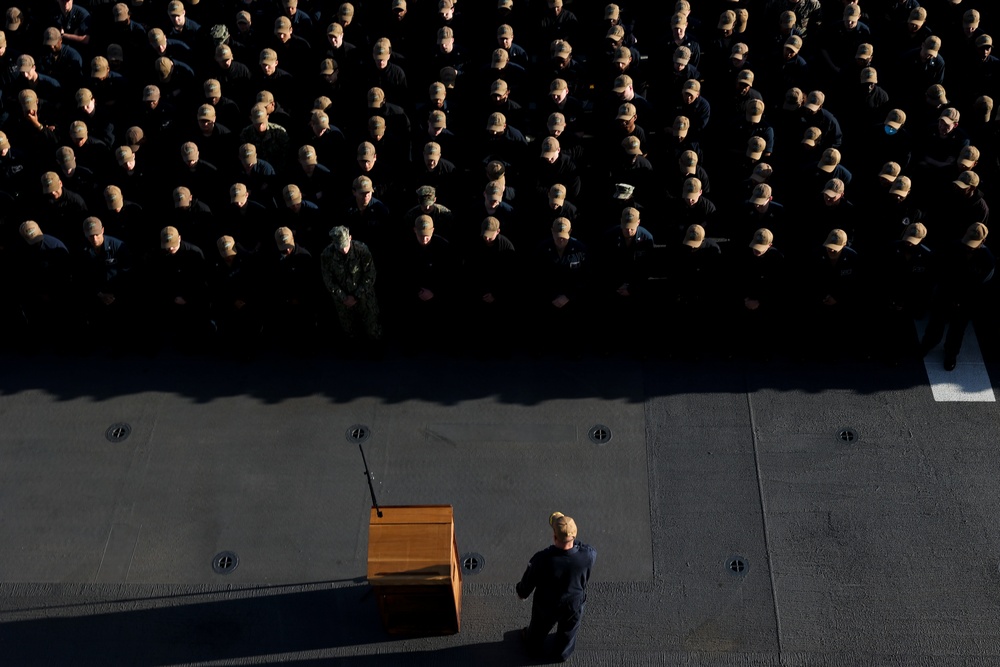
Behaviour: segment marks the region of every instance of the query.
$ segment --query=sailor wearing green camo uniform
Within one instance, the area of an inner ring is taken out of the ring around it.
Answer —
[[[321,268],[324,282],[328,291],[331,295],[341,328],[349,338],[363,337],[373,341],[381,338],[378,305],[374,288],[376,272],[371,253],[367,245],[353,240],[347,227],[338,225],[330,231],[331,242],[321,254]]]

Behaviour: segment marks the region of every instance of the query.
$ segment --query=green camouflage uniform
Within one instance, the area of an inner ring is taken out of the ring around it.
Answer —
[[[374,288],[376,273],[371,253],[366,244],[352,240],[350,249],[346,255],[331,244],[321,254],[321,267],[324,283],[333,300],[341,328],[350,337],[363,335],[372,340],[378,340],[381,336],[378,305]],[[348,296],[352,296],[358,301],[351,309],[342,302]]]
[[[289,143],[289,137],[285,128],[279,125],[268,122],[264,133],[258,133],[253,125],[245,127],[240,134],[240,142],[245,143],[251,143],[256,147],[258,158],[267,162],[277,169],[285,164]]]

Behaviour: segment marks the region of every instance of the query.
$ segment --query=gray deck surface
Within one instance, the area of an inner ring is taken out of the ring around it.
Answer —
[[[391,355],[379,363],[333,359],[229,361],[164,353],[148,358],[5,357],[0,375],[0,665],[172,665],[179,664],[528,665],[515,635],[531,612],[512,592],[530,555],[550,541],[546,518],[555,509],[571,514],[599,555],[574,665],[1000,665],[1000,417],[996,403],[935,403],[922,363],[889,370],[876,364],[685,363],[606,358],[571,361],[519,358],[491,362]],[[465,578],[462,631],[454,636],[399,639],[384,634],[365,578],[369,497],[359,450],[344,437],[349,425],[361,423],[372,429],[365,450],[381,505],[453,504],[459,551],[483,554],[483,570]],[[240,565],[227,576],[213,572],[212,558],[224,549],[238,553]],[[118,421],[133,427],[128,440],[111,444],[104,431]],[[612,442],[594,445],[587,432],[596,423],[612,428]],[[726,568],[736,554],[748,564],[742,577]],[[861,437],[847,444],[835,436],[845,426]]]

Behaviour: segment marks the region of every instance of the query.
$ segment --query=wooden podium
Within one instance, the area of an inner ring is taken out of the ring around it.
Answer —
[[[451,505],[429,505],[425,506],[383,506],[381,519],[373,506],[370,517],[367,577],[374,590],[385,629],[391,634],[453,634],[460,630],[462,580],[454,529],[453,511]]]

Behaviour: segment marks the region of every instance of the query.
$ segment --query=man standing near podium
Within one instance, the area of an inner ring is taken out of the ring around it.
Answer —
[[[596,549],[576,540],[577,528],[574,519],[556,511],[548,518],[553,531],[553,545],[533,555],[521,580],[516,586],[516,593],[523,601],[534,592],[531,621],[528,627],[521,631],[529,652],[540,653],[551,626],[556,625],[556,651],[561,660],[568,660],[575,647],[575,639],[583,617],[586,599],[586,586],[596,558]]]

